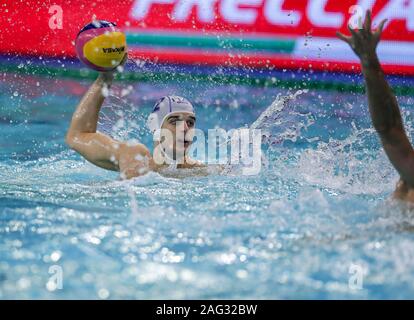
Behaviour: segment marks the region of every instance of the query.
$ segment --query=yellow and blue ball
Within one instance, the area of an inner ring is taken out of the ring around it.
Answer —
[[[75,44],[75,48],[78,58],[87,66],[98,71],[110,71],[116,68],[122,61],[127,51],[126,37],[124,33],[119,30],[114,23],[102,20],[98,20],[84,26],[76,37]]]

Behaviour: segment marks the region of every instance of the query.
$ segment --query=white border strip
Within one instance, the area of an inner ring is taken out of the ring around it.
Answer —
[[[325,60],[345,62],[359,62],[358,58],[347,44],[339,39],[329,38],[309,38],[301,37],[296,39],[295,47],[292,55],[297,58],[327,61]],[[377,51],[380,59],[382,63],[398,65],[414,66],[414,42],[392,41],[382,41],[379,45]]]

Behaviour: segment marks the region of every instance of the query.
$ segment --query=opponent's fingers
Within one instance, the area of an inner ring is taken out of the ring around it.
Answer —
[[[345,42],[347,42],[349,45],[351,42],[351,40],[352,38],[341,33],[342,32],[337,31],[336,33],[337,37]]]
[[[353,37],[358,37],[358,32],[355,30],[348,24],[348,29]]]
[[[358,30],[364,29],[364,23],[362,18],[364,17],[360,16],[358,18]]]
[[[377,30],[375,31],[375,35],[379,37],[382,34],[385,24],[388,20],[389,19],[385,19],[381,21],[379,25]]]
[[[366,32],[370,32],[371,28],[371,12],[372,11],[368,10],[366,11],[366,15],[364,23],[364,29]]]

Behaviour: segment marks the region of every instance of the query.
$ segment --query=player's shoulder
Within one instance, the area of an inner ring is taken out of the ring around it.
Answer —
[[[144,144],[136,142],[126,142],[121,144],[120,149],[120,153],[125,157],[131,157],[135,158],[138,155],[145,157],[151,157],[151,154],[149,150]]]
[[[194,160],[193,164],[191,164],[195,167],[201,167],[205,168],[203,167],[208,167],[206,164],[198,160]]]
[[[208,166],[204,163],[198,160],[188,157],[186,159],[186,165],[183,167],[192,168],[203,168]]]

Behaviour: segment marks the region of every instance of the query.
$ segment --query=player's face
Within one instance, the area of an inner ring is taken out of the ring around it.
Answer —
[[[162,128],[170,131],[171,135],[166,135],[166,137],[162,143],[164,148],[168,150],[172,151],[175,160],[177,154],[184,154],[190,146],[193,140],[193,136],[190,131],[195,128],[196,117],[193,113],[182,112],[178,112],[170,115],[163,123]]]

